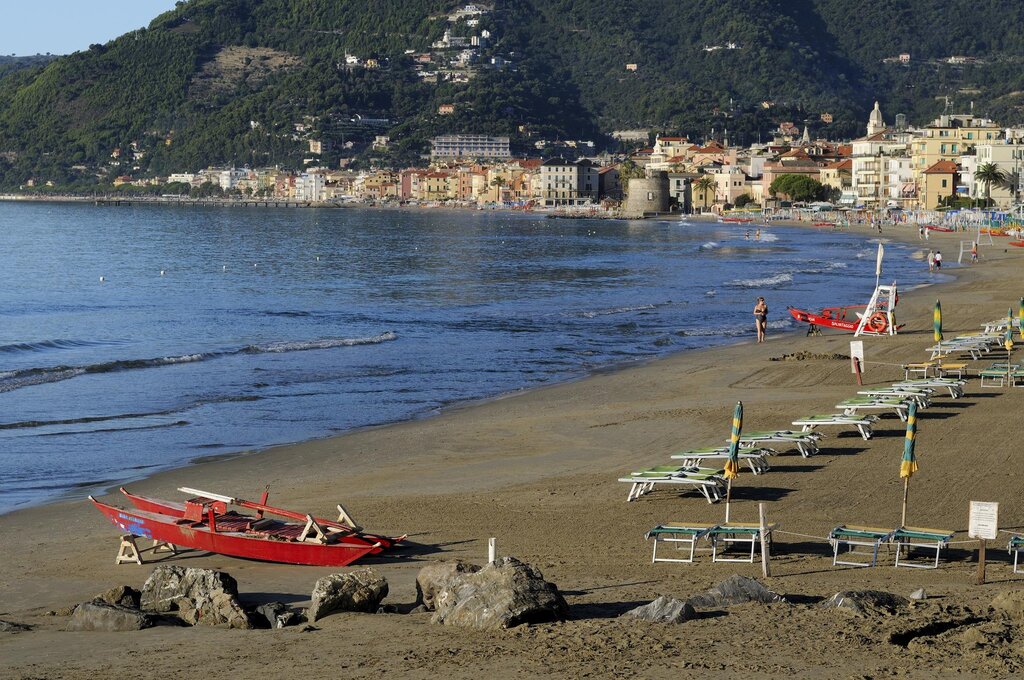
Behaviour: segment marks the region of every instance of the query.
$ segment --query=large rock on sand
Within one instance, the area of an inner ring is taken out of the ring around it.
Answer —
[[[481,629],[500,629],[513,627],[525,623],[535,623],[563,620],[568,612],[567,604],[555,585],[544,580],[540,571],[512,557],[503,557],[474,573],[457,574],[436,593],[435,604],[436,610],[431,622]]]
[[[108,604],[137,609],[140,607],[141,592],[129,586],[123,585],[112,588],[93,599],[108,603]]]
[[[704,593],[690,597],[687,601],[690,605],[698,609],[710,609],[752,602],[767,604],[786,601],[782,596],[768,589],[757,580],[739,575],[733,575]]]
[[[828,609],[832,608],[848,610],[860,616],[878,615],[883,614],[887,615],[894,614],[906,608],[910,602],[907,598],[883,591],[869,590],[860,590],[858,591],[843,591],[820,603],[819,607]]]
[[[660,623],[682,623],[696,617],[695,609],[689,602],[662,595],[650,603],[626,612],[623,616],[635,618],[641,620]]]
[[[455,577],[465,574],[478,572],[481,567],[477,565],[466,563],[459,559],[454,561],[445,561],[429,564],[418,572],[416,580],[417,597],[416,604],[422,605],[426,611],[435,611],[435,599],[438,592]]]
[[[316,582],[312,594],[312,603],[306,614],[307,621],[314,622],[336,611],[375,613],[389,590],[387,580],[369,568],[352,572],[335,574],[321,578]]]
[[[143,610],[159,612],[172,612],[189,625],[222,625],[232,628],[248,629],[253,627],[237,598],[238,594],[236,580],[226,573],[207,569],[186,568],[179,566],[157,566],[144,584],[139,604]]]
[[[76,607],[67,626],[67,631],[89,631],[120,632],[140,630],[154,626],[158,621],[157,617],[152,614],[140,611],[138,609],[109,603],[97,599],[92,601],[83,603]]]

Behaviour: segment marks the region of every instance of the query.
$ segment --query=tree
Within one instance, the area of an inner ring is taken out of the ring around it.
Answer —
[[[624,195],[628,195],[629,185],[629,180],[633,178],[642,178],[646,175],[644,168],[640,166],[631,160],[627,160],[619,166],[619,179],[622,189]]]
[[[986,163],[977,167],[974,174],[975,180],[983,183],[985,187],[985,203],[988,205],[992,185],[1002,186],[1006,181],[1006,174],[993,163]]]
[[[755,203],[753,197],[749,193],[744,193],[737,197],[735,203],[735,208],[743,208],[747,206]]]
[[[708,194],[711,193],[713,198],[715,197],[715,191],[717,188],[717,182],[709,175],[704,174],[697,181],[693,183],[692,188],[700,192],[702,196],[702,207],[707,209],[707,205]]]
[[[809,201],[818,200],[824,197],[827,190],[821,183],[808,176],[799,174],[783,174],[776,178],[769,187],[769,191],[773,196],[781,194],[794,201]]]

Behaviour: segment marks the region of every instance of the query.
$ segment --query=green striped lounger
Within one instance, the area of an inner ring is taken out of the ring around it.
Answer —
[[[705,448],[689,450],[676,453],[671,455],[672,460],[680,460],[683,466],[699,466],[704,460],[724,460],[728,458],[728,447],[709,447]],[[765,448],[740,448],[738,452],[739,459],[746,462],[754,474],[761,474],[771,469],[765,456],[774,453],[773,450]]]
[[[1018,569],[1018,559],[1021,552],[1024,551],[1024,536],[1020,535],[1015,535],[1010,538],[1007,547],[1008,551],[1013,557],[1013,573],[1021,573]]]
[[[712,562],[754,562],[756,550],[760,546],[761,538],[761,529],[759,524],[753,523],[726,523],[715,526],[707,532],[712,545]],[[749,555],[742,558],[729,558],[719,556],[719,551],[737,543],[750,545]],[[766,527],[765,538],[770,551],[772,530],[779,525],[773,524]]]
[[[686,563],[693,563],[697,541],[707,536],[708,532],[717,525],[700,524],[670,523],[656,526],[647,533],[645,537],[649,539],[653,538],[654,542],[652,557],[652,563],[663,562]],[[659,542],[666,543],[678,544],[677,549],[681,551],[686,550],[684,546],[689,545],[689,558],[659,558],[657,554]]]
[[[875,566],[880,545],[891,540],[893,530],[878,528],[849,525],[841,525],[834,528],[829,535],[829,542],[832,546],[834,551],[833,566],[842,565],[865,567]],[[839,560],[841,548],[846,548],[842,555],[844,557],[866,554],[857,550],[858,546],[870,548],[870,562]]]
[[[915,527],[900,527],[893,532],[891,541],[897,544],[895,567],[901,566],[917,568],[933,569],[938,567],[942,549],[948,546],[949,541],[953,538],[954,532],[946,530]],[[909,562],[909,550],[916,547],[936,550],[934,564],[930,561],[924,564]],[[901,554],[905,548],[908,552],[908,556],[901,561]]]
[[[863,439],[868,440],[873,436],[871,425],[879,419],[876,415],[857,415],[833,414],[818,414],[804,417],[793,421],[792,424],[800,426],[806,431],[811,431],[817,427],[831,425],[853,427],[859,432]]]
[[[755,446],[759,444],[786,444],[797,449],[802,456],[806,458],[818,452],[818,442],[824,435],[813,432],[801,432],[785,430],[777,431],[758,431],[741,433],[740,440],[741,446]]]
[[[632,485],[627,498],[628,503],[650,492],[659,484],[681,486],[699,491],[711,504],[721,499],[721,491],[725,485],[722,475],[724,471],[720,469],[691,467],[676,465],[658,466],[631,473],[629,477],[619,478],[620,482],[628,483]]]

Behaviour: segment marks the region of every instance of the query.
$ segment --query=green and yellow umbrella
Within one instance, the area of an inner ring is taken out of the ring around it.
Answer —
[[[908,410],[904,450],[900,466],[900,476],[904,481],[904,492],[902,509],[901,526],[906,526],[906,518],[909,489],[909,482],[912,475],[918,471],[918,466],[915,454],[915,446],[917,427],[917,403],[912,401]]]
[[[942,314],[940,301],[936,300],[933,312],[933,338],[935,342],[939,342],[943,340],[942,327]]]
[[[732,422],[732,429],[729,443],[728,458],[725,465],[724,474],[727,480],[726,513],[726,522],[729,522],[730,512],[731,492],[732,480],[738,476],[739,468],[739,445],[742,428],[743,412],[743,407],[742,402],[737,402],[734,412]]]

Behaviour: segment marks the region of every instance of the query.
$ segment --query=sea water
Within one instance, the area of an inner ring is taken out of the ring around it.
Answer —
[[[0,203],[0,512],[69,495],[78,498],[96,489],[202,458],[322,437],[358,428],[431,415],[448,405],[581,377],[599,368],[621,366],[683,350],[755,337],[752,310],[757,296],[764,295],[770,308],[769,335],[795,327],[784,308],[866,303],[874,287],[876,244],[854,235],[794,228],[754,226],[665,220],[631,221],[551,220],[535,215],[479,211],[133,207],[99,207],[84,204]],[[888,243],[882,281],[908,286],[927,282],[930,276],[911,247]]]

